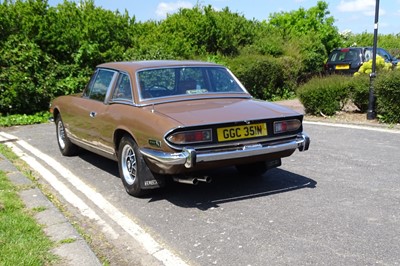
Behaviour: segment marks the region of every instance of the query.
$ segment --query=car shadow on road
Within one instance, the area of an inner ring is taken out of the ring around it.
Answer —
[[[207,210],[211,208],[217,208],[224,203],[245,200],[254,198],[270,196],[276,194],[283,193],[306,188],[316,188],[317,182],[304,176],[279,168],[272,169],[268,171],[262,176],[247,176],[239,173],[235,167],[226,167],[202,173],[211,177],[213,181],[210,183],[203,183],[201,182],[197,185],[192,185],[177,183],[170,180],[165,188],[150,191],[144,198],[149,200],[149,203],[162,200],[166,200],[177,206],[185,208],[197,208],[203,210]],[[113,176],[119,178],[117,162],[99,156],[89,152],[82,152],[79,157]]]
[[[117,162],[107,158],[101,156],[86,150],[81,150],[81,151],[78,156],[83,160],[104,171],[110,174],[119,178],[118,166]]]
[[[209,173],[213,180],[211,183],[200,183],[196,186],[176,183],[171,183],[165,188],[149,195],[150,201],[166,200],[177,206],[188,208],[197,208],[203,210],[207,210],[211,208],[218,208],[221,204],[229,202],[240,201],[254,198],[270,196],[275,194],[284,193],[300,189],[309,188],[316,188],[317,182],[309,178],[278,168],[270,170],[262,176],[250,176],[240,175],[233,166],[213,171]]]

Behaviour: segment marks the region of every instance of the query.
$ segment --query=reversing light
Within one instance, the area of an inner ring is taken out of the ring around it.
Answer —
[[[290,120],[278,121],[274,122],[274,133],[276,134],[294,131],[298,130],[301,126],[301,121],[297,119],[292,119],[294,120]]]
[[[212,133],[211,129],[204,129],[200,130],[188,131],[174,133],[167,138],[169,141],[175,144],[190,144],[197,143],[208,142],[212,141]]]

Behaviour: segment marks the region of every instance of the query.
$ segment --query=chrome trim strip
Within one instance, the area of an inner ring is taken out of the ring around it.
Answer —
[[[137,106],[144,107],[155,105],[160,105],[168,103],[180,102],[187,101],[195,101],[199,100],[216,99],[227,99],[231,98],[238,99],[252,99],[253,97],[244,92],[239,92],[238,91],[237,96],[232,95],[235,93],[226,93],[230,95],[222,95],[222,93],[215,93],[207,95],[197,95],[197,97],[190,97],[190,99],[188,95],[182,95],[168,96],[153,98],[146,100],[141,100],[141,103]],[[148,103],[144,102],[148,101]]]
[[[154,150],[146,148],[139,149],[143,156],[156,161],[162,164],[169,165],[181,165],[185,164],[188,158],[190,158],[190,154],[191,153],[186,150],[181,151],[183,152],[173,153],[167,153],[162,151]]]
[[[116,160],[117,159],[116,154],[114,150],[104,145],[100,145],[100,143],[92,144],[86,141],[83,141],[70,135],[69,136],[71,142],[80,147],[89,151],[103,156],[107,158],[112,160]]]
[[[182,152],[174,153],[168,153],[161,151],[154,150],[146,148],[141,149],[141,154],[155,163],[161,168],[177,165],[183,165],[187,168],[193,168],[197,162],[207,162],[255,156],[269,154],[289,150],[299,149],[299,151],[305,151],[309,149],[310,139],[306,133],[299,133],[296,138],[285,142],[276,143],[270,145],[266,144],[262,145],[262,144],[243,146],[234,150],[200,153],[194,149],[188,148],[184,148]]]

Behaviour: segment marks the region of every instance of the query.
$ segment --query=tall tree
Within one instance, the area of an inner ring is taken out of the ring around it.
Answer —
[[[274,27],[280,30],[283,37],[288,38],[310,35],[316,36],[324,46],[327,54],[334,48],[340,45],[340,36],[337,29],[334,25],[335,20],[330,14],[327,3],[323,1],[318,1],[316,6],[312,7],[307,10],[303,8],[300,8],[296,11],[275,13],[269,16],[269,23]]]

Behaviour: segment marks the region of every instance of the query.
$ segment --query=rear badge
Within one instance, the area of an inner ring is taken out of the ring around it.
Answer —
[[[161,141],[150,139],[149,138],[148,142],[151,146],[155,146],[159,148],[161,147]]]

